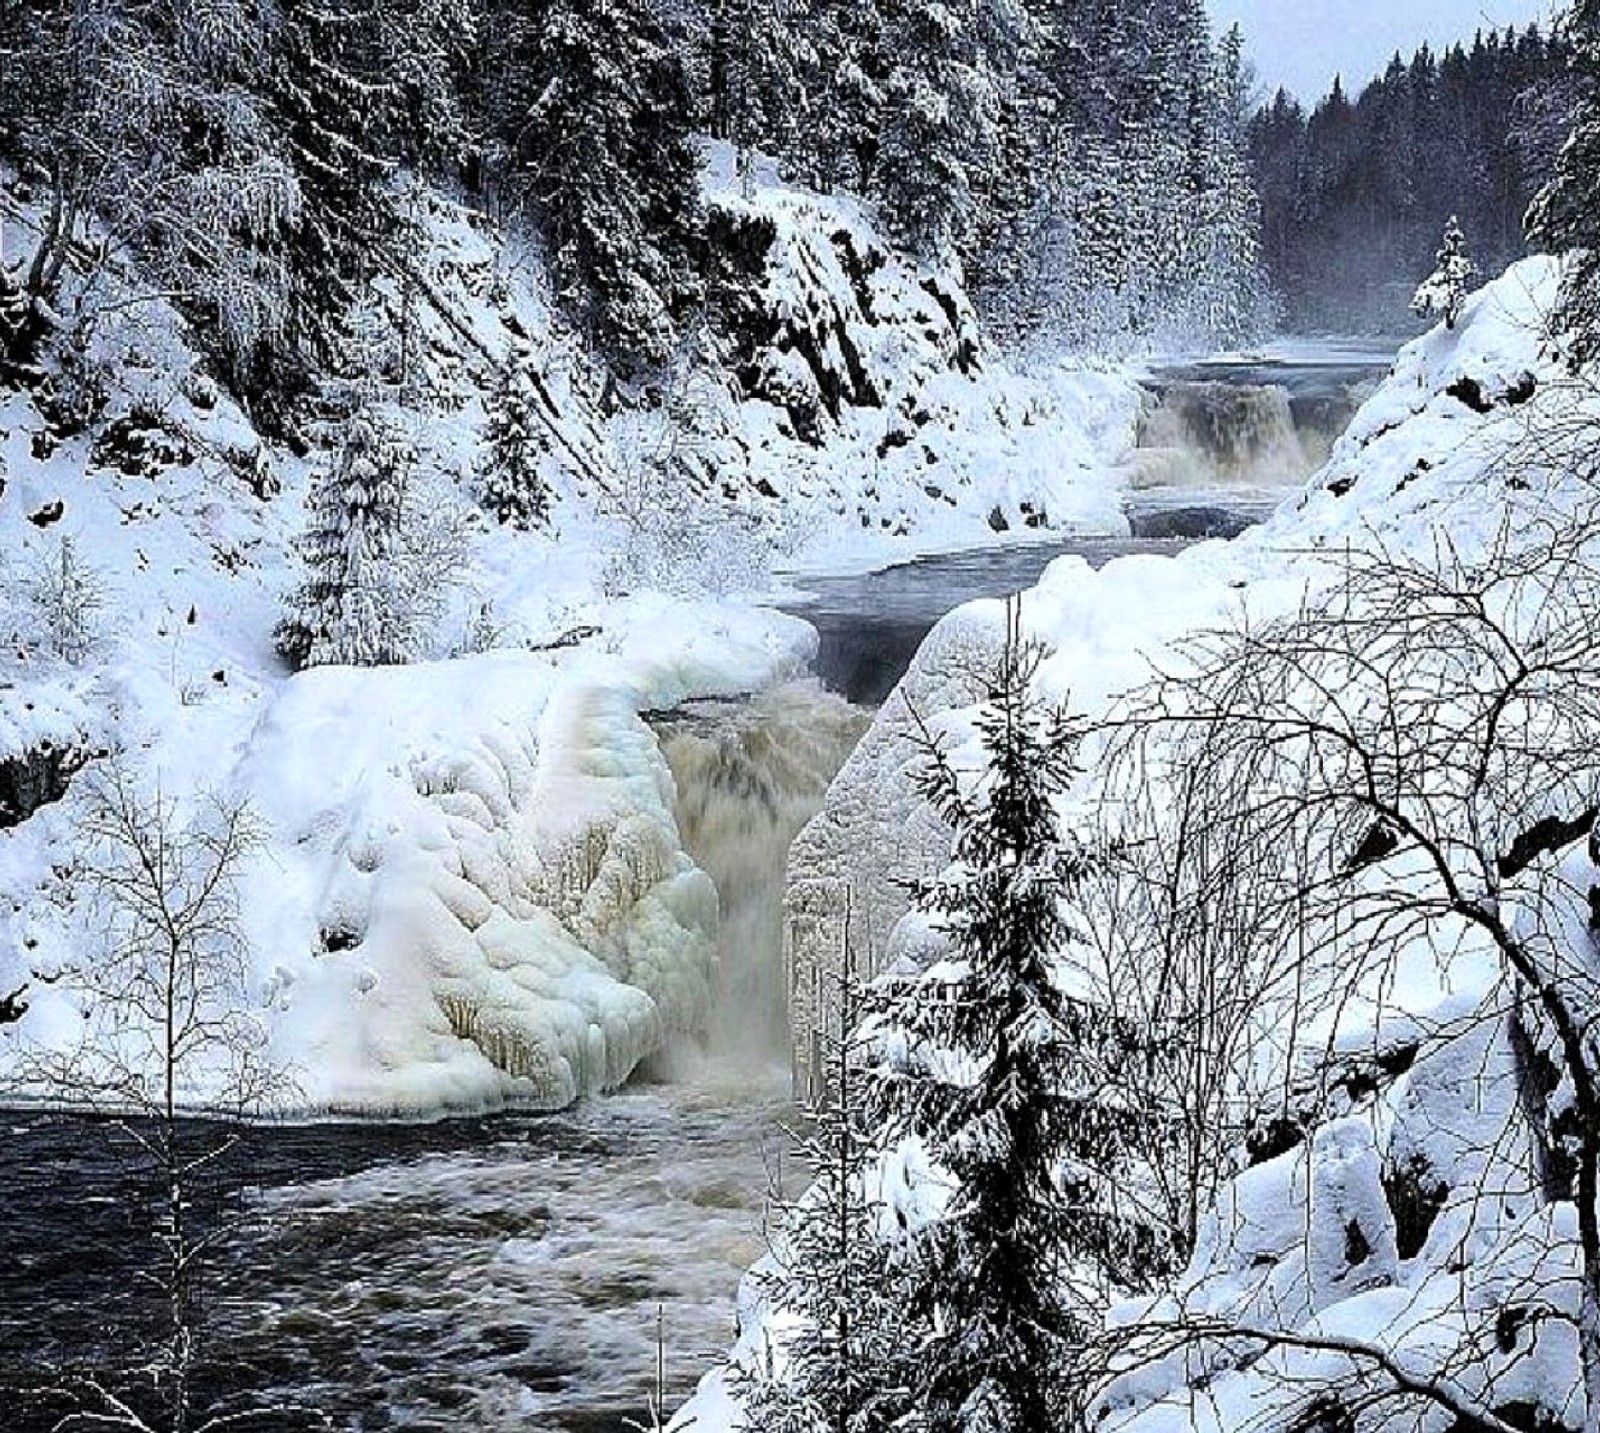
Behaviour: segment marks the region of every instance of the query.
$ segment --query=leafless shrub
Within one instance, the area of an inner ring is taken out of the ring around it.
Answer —
[[[1334,582],[1290,616],[1200,638],[1179,655],[1170,672],[1130,699],[1108,728],[1106,818],[1117,863],[1101,897],[1105,998],[1131,1020],[1174,1030],[1173,1058],[1152,1063],[1134,1097],[1176,1110],[1182,1134],[1160,1189],[1188,1246],[1253,1117],[1292,1107],[1306,1080],[1332,1064],[1331,1034],[1356,1000],[1371,1019],[1396,1010],[1394,983],[1420,959],[1446,967],[1467,955],[1497,962],[1508,998],[1485,1006],[1481,1019],[1513,1017],[1554,1072],[1542,1082],[1524,1061],[1522,1103],[1545,1163],[1568,1172],[1543,1195],[1574,1204],[1581,1288],[1532,1290],[1539,1317],[1576,1322],[1591,1430],[1600,1426],[1600,982],[1582,918],[1592,898],[1567,856],[1600,816],[1600,519],[1594,511],[1551,517],[1523,508],[1470,557],[1442,537],[1424,559],[1371,546],[1330,558]],[[1446,1410],[1461,1428],[1504,1430],[1490,1400],[1454,1375],[1502,1336],[1491,1310],[1466,1313],[1454,1348],[1427,1373],[1372,1344],[1243,1325],[1176,1307],[1101,1352],[1123,1369],[1181,1354],[1196,1371],[1238,1366],[1290,1345],[1358,1371],[1357,1401]]]
[[[236,1142],[238,1121],[256,1114],[286,1076],[268,1063],[264,1025],[250,1008],[246,948],[238,917],[237,884],[242,864],[260,838],[246,807],[216,800],[186,818],[172,798],[146,788],[126,766],[114,761],[89,781],[79,834],[82,889],[105,940],[66,975],[86,1019],[82,1039],[70,1050],[36,1052],[27,1061],[27,1083],[45,1095],[107,1116],[136,1176],[149,1182],[160,1203],[151,1255],[140,1275],[164,1305],[163,1342],[140,1366],[151,1388],[140,1394],[97,1375],[61,1377],[50,1392],[74,1405],[57,1430],[121,1429],[136,1433],[206,1433],[219,1428],[321,1426],[309,1413],[281,1405],[213,1413],[200,1406],[191,1381],[201,1334],[200,1297],[206,1261],[223,1230],[195,1228],[191,1216],[195,1182]]]

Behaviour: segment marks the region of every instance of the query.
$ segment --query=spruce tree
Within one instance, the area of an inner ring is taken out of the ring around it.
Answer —
[[[1535,240],[1553,252],[1570,255],[1555,325],[1569,338],[1572,361],[1584,364],[1600,355],[1600,208],[1595,201],[1600,192],[1600,0],[1574,0],[1567,24],[1572,49],[1571,68],[1577,93],[1570,136],[1562,152],[1555,176],[1540,195],[1529,215],[1529,229]]]
[[[733,143],[741,166],[747,173],[754,152],[759,150],[785,157],[794,147],[800,115],[801,33],[787,7],[774,0],[711,0],[709,69],[712,135]]]
[[[302,192],[301,220],[289,244],[295,280],[291,320],[300,362],[307,368],[336,366],[340,360],[345,320],[378,263],[377,249],[398,229],[400,218],[385,189],[396,165],[384,146],[393,94],[369,68],[373,37],[367,31],[370,6],[357,0],[284,0],[272,90],[283,128],[285,146]]]
[[[1420,318],[1443,317],[1447,328],[1454,329],[1479,270],[1467,251],[1465,237],[1457,219],[1453,215],[1446,228],[1441,246],[1436,256],[1437,266],[1434,272],[1418,289],[1412,301],[1412,311]]]
[[[415,236],[394,180],[403,164],[426,170],[462,152],[466,144],[460,97],[466,50],[474,33],[473,8],[466,0],[281,0],[269,91],[302,200],[285,256],[292,279],[289,323],[297,371],[279,372],[274,386],[291,390],[317,372],[347,374],[351,364],[349,319],[375,277],[402,269]]]
[[[336,465],[316,479],[310,500],[310,520],[300,548],[306,575],[288,601],[276,634],[277,649],[297,668],[331,664],[370,666],[397,664],[410,660],[405,614],[397,610],[396,565],[401,553],[406,485],[414,455],[397,433],[374,412],[363,410],[350,420]]]
[[[512,169],[542,228],[560,300],[569,316],[624,378],[667,365],[679,340],[679,324],[699,294],[693,261],[698,220],[698,160],[692,144],[688,83],[682,56],[673,52],[647,0],[547,0],[530,19],[515,12],[505,18],[502,51],[507,72],[496,91],[496,126],[510,149]]]
[[[1068,1262],[1122,1243],[1127,1232],[1106,1214],[1097,1183],[1112,1171],[1126,1120],[1104,1097],[1107,1064],[1138,1043],[1092,1004],[1067,997],[1058,984],[1058,958],[1073,936],[1064,910],[1086,870],[1084,855],[1061,833],[1053,802],[1073,778],[1078,731],[1063,713],[1041,709],[1029,693],[1041,656],[1013,628],[977,725],[988,771],[973,790],[933,742],[919,789],[955,833],[952,872],[918,889],[918,905],[948,935],[952,953],[925,970],[891,977],[870,993],[868,1022],[878,1033],[878,1051],[866,1070],[862,1114],[881,1139],[920,1141],[954,1187],[945,1213],[917,1237],[906,1274],[908,1306],[930,1331],[914,1393],[922,1427],[932,1433],[1030,1433],[1063,1425],[1071,1410],[1064,1370],[1084,1326],[1067,1288]],[[1086,1172],[1060,1182],[1061,1168]]]
[[[856,992],[848,976],[840,1000],[844,1038],[832,1042],[826,1092],[806,1110],[809,1128],[796,1149],[801,1165],[815,1172],[813,1181],[801,1198],[781,1206],[772,1256],[761,1275],[770,1321],[782,1330],[781,1346],[762,1349],[756,1368],[743,1372],[740,1389],[745,1426],[763,1433],[882,1433],[905,1424],[918,1345],[899,1286],[900,1254],[884,1226],[886,1212],[874,1193],[877,1146],[857,1095],[861,1049],[855,1030]]]
[[[860,195],[875,192],[878,159],[885,116],[885,86],[891,67],[886,46],[884,0],[800,0],[797,10],[800,112],[788,158],[800,180],[828,192],[840,188]]]
[[[893,233],[921,257],[934,262],[959,261],[970,249],[978,230],[980,197],[975,179],[997,147],[997,103],[978,36],[979,0],[944,0],[927,6],[918,0],[891,0],[886,6],[886,48],[895,61],[885,84],[886,116],[877,180],[878,196]]]
[[[550,492],[540,465],[550,449],[531,409],[536,399],[514,362],[504,371],[488,402],[487,450],[479,487],[482,504],[500,523],[522,528],[542,528],[549,520]]]

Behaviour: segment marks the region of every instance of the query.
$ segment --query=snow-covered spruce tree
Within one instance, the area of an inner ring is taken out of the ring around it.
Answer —
[[[998,100],[978,35],[980,0],[943,0],[929,5],[916,0],[886,0],[886,48],[894,63],[885,83],[885,121],[876,176],[877,195],[894,233],[922,257],[939,263],[959,259],[970,247],[979,226],[979,195],[975,177],[998,151]]]
[[[297,668],[329,664],[369,666],[404,663],[414,655],[407,644],[405,614],[395,611],[395,569],[402,543],[406,488],[414,455],[399,435],[372,411],[359,411],[350,421],[336,465],[316,480],[310,500],[310,520],[300,548],[306,577],[290,597],[276,635],[278,650]]]
[[[1203,116],[1197,130],[1198,209],[1192,228],[1191,323],[1206,342],[1230,347],[1257,335],[1269,317],[1268,289],[1260,260],[1260,203],[1250,171],[1247,134],[1250,80],[1241,28],[1235,25],[1224,35],[1214,54],[1205,56],[1203,82],[1193,97]]]
[[[535,419],[531,406],[537,401],[515,362],[508,365],[489,398],[485,457],[480,476],[479,493],[483,505],[500,523],[523,528],[543,528],[550,518],[550,492],[540,465],[550,450],[544,430]]]
[[[1551,251],[1571,255],[1555,323],[1570,341],[1573,362],[1584,363],[1600,355],[1600,206],[1595,202],[1600,193],[1600,0],[1574,0],[1567,21],[1577,98],[1570,136],[1563,150],[1555,177],[1537,199],[1528,217],[1531,236]]]
[[[1467,251],[1465,237],[1457,219],[1453,215],[1444,234],[1434,273],[1420,285],[1412,301],[1412,311],[1420,318],[1444,318],[1447,328],[1454,329],[1478,273],[1477,266]]]
[[[151,287],[175,297],[229,377],[247,365],[249,353],[273,335],[281,311],[284,270],[273,258],[276,243],[298,212],[298,190],[276,147],[274,117],[260,95],[270,59],[259,16],[247,0],[215,0],[203,7],[151,5],[132,0],[32,0],[26,5],[0,5],[0,152],[23,175],[17,194],[41,201],[42,222],[13,227],[13,236],[28,234],[20,265],[0,271],[0,364],[26,369],[60,318],[62,288],[74,285],[72,316],[80,327],[92,324],[100,311],[92,296],[97,274],[110,259],[136,259]]]
[[[679,323],[699,295],[693,261],[698,221],[698,164],[690,129],[691,109],[682,56],[672,51],[647,0],[549,0],[529,16],[512,6],[498,17],[503,70],[493,93],[493,123],[509,154],[510,176],[543,228],[560,302],[620,376],[658,368],[671,361],[679,336]]]
[[[295,279],[290,318],[295,360],[305,369],[338,365],[344,321],[378,262],[378,247],[398,229],[401,218],[386,189],[396,164],[384,149],[395,92],[370,71],[369,7],[348,0],[284,0],[271,92],[283,126],[284,142],[304,197],[302,217],[288,244]],[[272,382],[292,386],[290,374],[277,374]]]
[[[906,1424],[919,1344],[900,1285],[900,1250],[884,1230],[884,1207],[874,1195],[878,1149],[856,1094],[862,1049],[855,1033],[832,1041],[826,1090],[806,1111],[809,1129],[796,1143],[801,1166],[815,1171],[813,1182],[799,1198],[779,1206],[771,1257],[760,1276],[771,1327],[782,1331],[759,1352],[757,1365],[737,1376],[745,1426],[760,1433],[881,1433]],[[858,998],[848,975],[840,999],[843,1030],[854,1032]]]
[[[884,85],[891,67],[887,56],[883,0],[798,0],[795,19],[801,35],[799,50],[801,111],[794,143],[788,156],[791,166],[804,181],[826,191],[844,189],[862,195],[873,191],[884,120]]]
[[[461,99],[464,58],[475,32],[475,7],[466,0],[282,0],[269,91],[281,128],[283,146],[304,200],[285,247],[293,279],[289,318],[290,351],[267,386],[291,389],[314,372],[345,372],[350,344],[347,320],[376,275],[404,269],[413,221],[394,178],[402,166],[423,172],[459,154],[466,145]]]
[[[918,906],[948,935],[952,953],[923,971],[888,978],[869,993],[867,1017],[877,1047],[863,1074],[862,1115],[880,1140],[919,1141],[952,1189],[944,1212],[916,1234],[905,1264],[907,1307],[929,1330],[913,1389],[919,1423],[929,1433],[1032,1433],[1063,1426],[1074,1409],[1068,1374],[1071,1354],[1088,1330],[1069,1281],[1075,1263],[1122,1237],[1096,1196],[1095,1181],[1113,1167],[1125,1117],[1102,1099],[1104,1063],[1134,1043],[1093,1005],[1062,993],[1058,958],[1073,939],[1065,910],[1085,871],[1085,856],[1060,830],[1053,800],[1074,777],[1078,730],[1062,712],[1042,709],[1030,693],[1041,652],[1020,637],[1013,612],[1011,633],[977,725],[988,770],[970,787],[932,738],[919,789],[955,833],[952,872],[918,890]]]
[[[711,133],[734,144],[742,168],[747,171],[753,150],[761,149],[780,156],[791,150],[800,116],[800,80],[802,33],[787,5],[778,0],[710,0],[708,78]]]

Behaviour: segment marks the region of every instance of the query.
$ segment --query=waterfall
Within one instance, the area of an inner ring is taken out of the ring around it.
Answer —
[[[1134,459],[1134,485],[1141,489],[1245,486],[1279,488],[1301,482],[1328,460],[1332,446],[1372,387],[1370,381],[1341,372],[1324,375],[1296,373],[1286,383],[1243,382],[1221,378],[1171,378],[1156,385],[1141,420]]]
[[[1282,485],[1307,476],[1315,467],[1297,429],[1289,391],[1279,386],[1237,386],[1226,382],[1182,382],[1166,385],[1141,420],[1139,438],[1141,486],[1185,487],[1236,484]]]
[[[719,897],[720,986],[709,1033],[712,1052],[746,1061],[787,1059],[789,1050],[787,996],[783,976],[783,906],[789,848],[802,827],[821,809],[828,787],[867,729],[871,715],[809,682],[784,686],[744,702],[694,703],[653,721],[676,785],[675,812],[684,848],[715,883]]]

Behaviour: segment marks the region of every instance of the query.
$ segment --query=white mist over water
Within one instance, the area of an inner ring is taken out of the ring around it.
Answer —
[[[828,787],[867,729],[870,714],[823,690],[815,681],[788,685],[743,702],[693,705],[657,722],[662,748],[677,785],[675,812],[685,848],[718,890],[720,983],[709,1035],[713,1052],[750,1063],[787,1062],[789,1053],[788,1000],[783,981],[782,922],[789,848],[804,825],[819,811]]]

